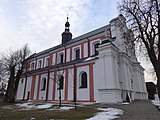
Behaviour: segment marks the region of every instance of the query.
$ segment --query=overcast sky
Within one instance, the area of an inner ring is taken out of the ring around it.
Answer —
[[[73,38],[95,29],[103,26],[108,24],[110,20],[118,16],[117,4],[121,0],[0,0],[0,53],[4,53],[9,49],[15,49],[20,48],[27,43],[31,49],[32,53],[41,51],[57,45],[61,43],[61,34],[64,30],[64,23],[65,25],[67,15],[69,16],[70,28]],[[146,77],[149,81],[151,78],[146,74]]]
[[[64,30],[64,25],[66,21],[67,13],[69,17],[70,26],[71,25],[70,29],[74,37],[78,36],[85,33],[108,24],[110,20],[118,15],[117,6],[117,2],[120,0],[1,0],[0,3],[0,52],[3,52],[10,48],[11,49],[16,49],[22,46],[26,43],[28,43],[30,48],[33,52],[38,52],[48,48],[52,47],[61,43],[61,34]]]

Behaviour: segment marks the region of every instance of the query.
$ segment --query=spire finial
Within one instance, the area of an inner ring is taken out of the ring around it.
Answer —
[[[67,13],[67,15],[67,23],[69,18],[68,15]]]
[[[67,13],[67,21],[65,25],[65,30],[69,31],[69,27],[70,25],[68,21],[69,18]]]

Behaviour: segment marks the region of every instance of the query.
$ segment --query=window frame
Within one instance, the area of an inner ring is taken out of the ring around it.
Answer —
[[[31,70],[35,70],[35,62],[32,62],[31,65]]]
[[[90,42],[91,55],[91,56],[95,56],[96,55],[95,52],[95,44],[98,44],[98,42],[100,46],[101,40],[99,39],[95,40]]]
[[[46,77],[43,77],[41,81],[41,91],[45,91],[46,87],[46,83],[47,81]]]
[[[63,90],[64,88],[64,76],[63,75],[59,75],[58,78],[58,89],[56,90]]]
[[[94,55],[98,55],[99,53],[100,52],[96,50],[96,47],[97,49],[100,44],[101,43],[97,42],[95,43],[94,44]]]
[[[41,68],[42,68],[42,60],[38,60],[38,69]]]
[[[80,73],[80,78],[79,76],[80,80],[79,83],[80,81],[79,88],[82,89],[88,88],[88,77],[87,72],[84,71]],[[84,75],[85,75],[85,76],[84,77]]]
[[[50,57],[47,57],[45,63],[45,67],[49,66],[50,61]]]
[[[73,55],[72,53],[73,57],[72,60],[78,60],[77,57],[76,51],[79,50],[79,59],[81,59],[81,47],[79,46],[75,46],[77,47],[73,48]]]
[[[78,49],[75,49],[75,60],[79,60],[80,58],[80,48],[76,48]],[[78,51],[78,52],[77,53],[77,51]]]
[[[62,52],[58,54],[58,63],[60,64],[64,63],[64,53]]]

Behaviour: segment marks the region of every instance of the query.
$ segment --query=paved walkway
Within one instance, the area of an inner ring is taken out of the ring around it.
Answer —
[[[130,103],[132,104],[126,105],[119,104],[115,105],[108,105],[109,107],[113,107],[118,108],[124,110],[124,114],[118,119],[116,120],[160,120],[160,111],[148,100],[146,101],[137,101]]]

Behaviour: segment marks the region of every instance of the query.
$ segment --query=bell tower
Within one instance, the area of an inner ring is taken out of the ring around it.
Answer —
[[[69,19],[67,15],[67,22],[65,24],[65,30],[62,34],[62,44],[64,44],[71,40],[72,38],[72,34],[71,34],[69,29],[70,25],[68,21],[68,20]]]

